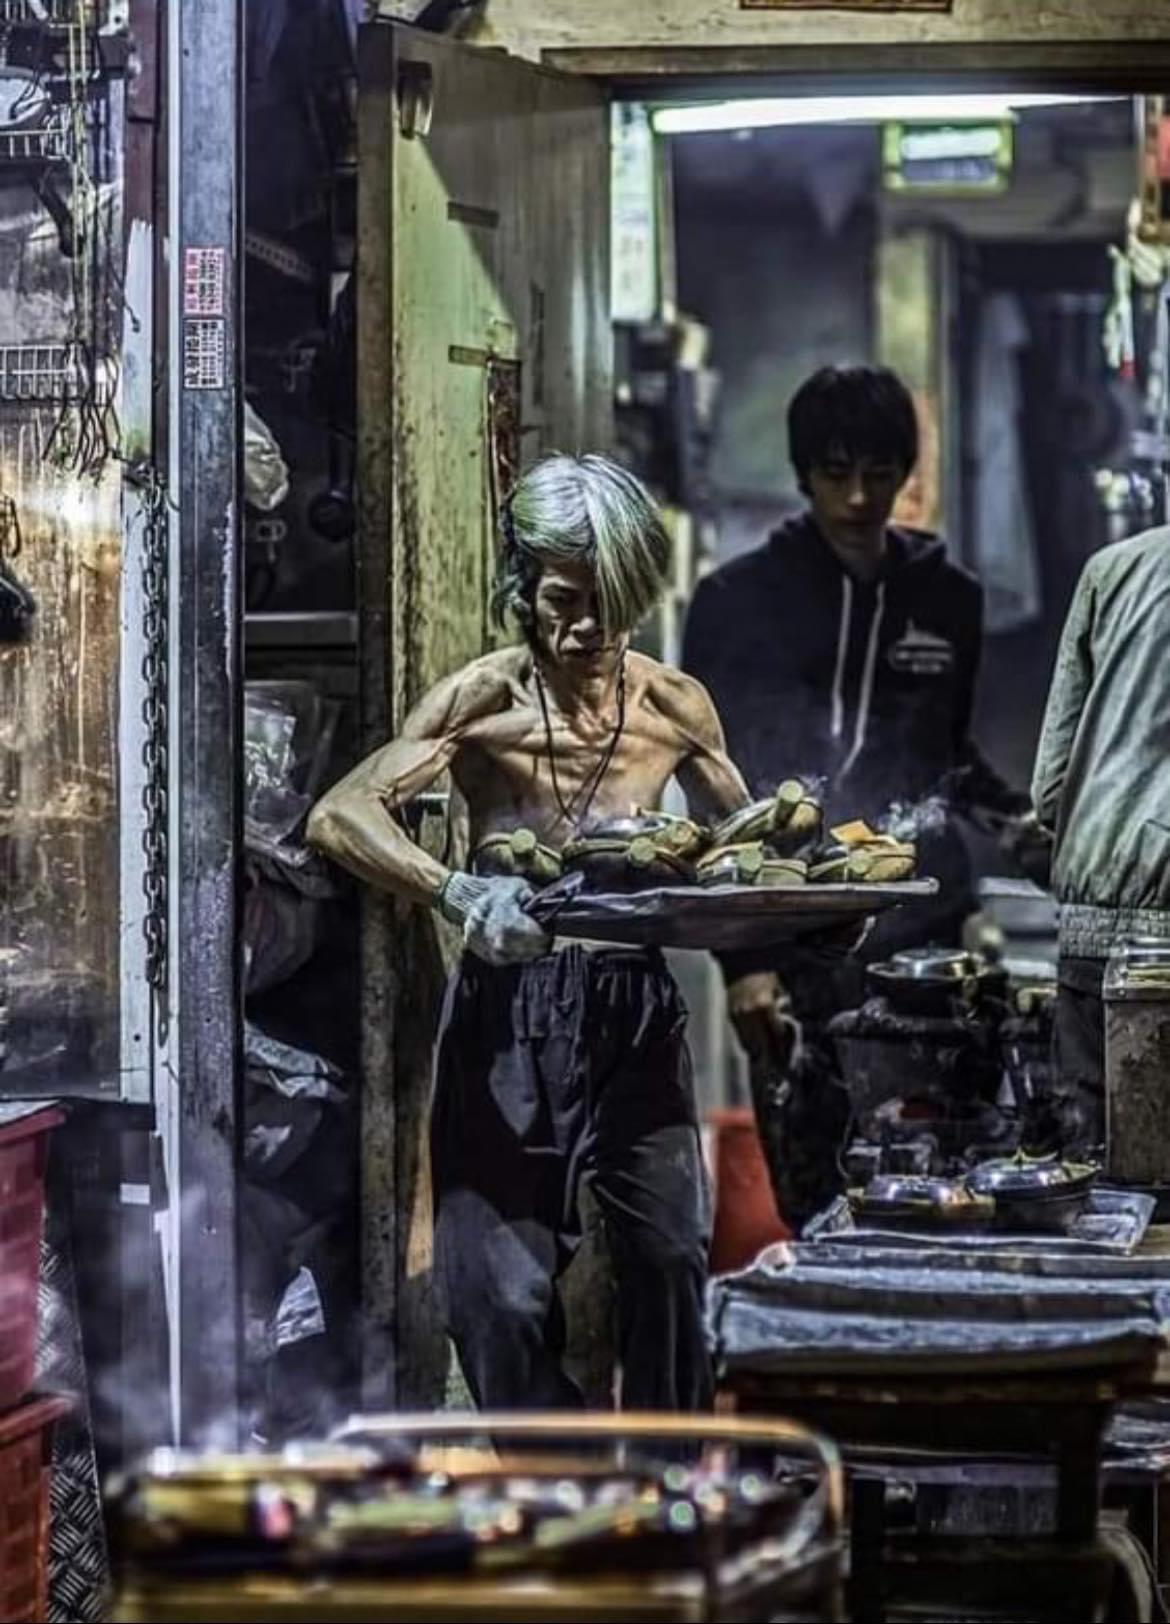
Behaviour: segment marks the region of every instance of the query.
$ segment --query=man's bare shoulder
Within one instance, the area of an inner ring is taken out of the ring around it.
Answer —
[[[428,735],[438,732],[458,732],[480,720],[507,709],[513,702],[530,660],[529,652],[522,646],[509,646],[478,657],[436,684],[418,705],[403,729],[404,734]]]
[[[710,734],[718,735],[721,731],[713,702],[705,686],[695,678],[673,666],[639,653],[631,653],[629,657],[632,682],[664,717],[689,733],[701,737]]]

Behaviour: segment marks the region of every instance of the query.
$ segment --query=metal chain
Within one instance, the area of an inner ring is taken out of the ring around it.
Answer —
[[[6,560],[14,560],[20,554],[22,547],[22,535],[18,510],[14,499],[6,493],[0,492],[0,569]]]
[[[141,669],[144,691],[141,716],[145,727],[142,756],[145,775],[142,794],[144,867],[143,882],[146,906],[143,924],[145,942],[147,983],[160,995],[166,992],[168,959],[168,753],[169,704],[168,681],[168,498],[165,482],[153,466],[142,471],[136,481],[141,494],[144,522],[142,577],[144,649]],[[160,1017],[160,1032],[165,1032],[165,1017]]]

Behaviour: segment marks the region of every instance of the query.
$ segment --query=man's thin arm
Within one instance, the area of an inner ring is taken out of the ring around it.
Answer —
[[[409,900],[434,906],[449,871],[408,836],[396,816],[408,801],[434,783],[451,766],[458,752],[463,727],[484,709],[484,686],[461,673],[435,686],[408,717],[398,737],[365,759],[319,800],[308,817],[307,840],[361,880]]]

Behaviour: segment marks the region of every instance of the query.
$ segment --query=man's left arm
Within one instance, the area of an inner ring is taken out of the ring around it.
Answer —
[[[685,751],[675,772],[692,816],[701,821],[717,821],[749,803],[750,795],[744,778],[728,754],[723,728],[710,695],[697,679],[678,673],[671,673],[669,708],[683,738]]]

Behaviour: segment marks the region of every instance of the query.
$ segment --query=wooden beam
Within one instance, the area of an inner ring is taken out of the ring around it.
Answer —
[[[949,12],[804,9],[764,10],[740,7],[738,0],[645,0],[634,6],[627,0],[589,0],[589,5],[567,6],[560,0],[489,0],[472,36],[476,43],[500,46],[514,53],[552,61],[551,53],[571,50],[610,51],[640,49],[669,53],[697,49],[728,52],[767,48],[786,50],[811,47],[908,48],[940,44],[960,48],[980,48],[988,45],[1029,44],[1047,52],[1075,42],[1156,42],[1166,37],[1165,7],[1145,0],[1045,0],[1044,4],[1026,4],[1021,0],[956,0]]]
[[[1001,90],[1013,87],[1139,91],[1163,84],[1170,65],[1170,35],[1156,40],[1135,38],[1089,42],[988,41],[963,44],[908,42],[775,45],[761,44],[662,47],[586,45],[546,48],[541,58],[550,68],[613,81],[632,97],[660,100],[700,93],[727,95],[726,79],[734,76],[736,94],[792,93],[822,88],[832,78],[834,91],[923,88],[923,77],[935,79],[934,89]]]

